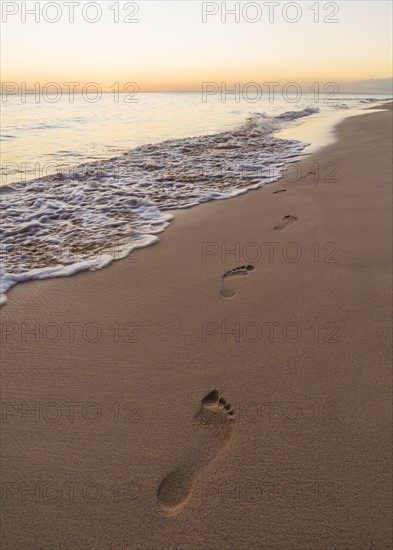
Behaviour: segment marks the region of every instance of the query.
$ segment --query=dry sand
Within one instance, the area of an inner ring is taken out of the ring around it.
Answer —
[[[64,549],[280,549],[391,549],[391,355],[390,351],[391,231],[391,107],[389,112],[372,112],[345,120],[338,127],[338,141],[302,160],[299,181],[284,181],[229,201],[215,201],[186,212],[179,212],[159,243],[97,273],[83,273],[70,278],[20,284],[10,292],[8,304],[1,310],[3,337],[2,386],[2,547],[9,550]],[[229,252],[239,247],[238,257]]]

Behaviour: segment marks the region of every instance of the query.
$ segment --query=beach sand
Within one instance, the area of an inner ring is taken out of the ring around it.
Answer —
[[[228,201],[214,201],[187,211],[176,211],[174,221],[156,244],[95,273],[85,272],[72,277],[25,283],[13,288],[2,311],[2,547],[9,549],[191,549],[391,549],[391,293],[391,104],[385,110],[348,118],[337,127],[338,141],[302,159],[296,170],[278,183]]]

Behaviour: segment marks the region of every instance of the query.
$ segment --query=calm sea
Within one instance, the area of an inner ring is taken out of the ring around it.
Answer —
[[[20,281],[67,275],[86,269],[99,269],[139,248],[156,242],[158,234],[166,228],[172,218],[169,210],[190,207],[211,200],[226,199],[273,182],[280,177],[284,168],[304,154],[305,142],[274,137],[276,132],[309,118],[387,99],[381,95],[304,94],[300,97],[262,94],[203,95],[199,93],[144,93],[137,96],[105,94],[100,98],[80,94],[55,96],[17,95],[2,97],[2,156],[1,173],[3,190],[1,202],[2,216],[1,294],[4,303],[7,290]]]

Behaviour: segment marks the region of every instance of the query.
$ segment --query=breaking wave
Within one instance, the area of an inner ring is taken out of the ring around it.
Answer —
[[[240,128],[216,134],[168,141],[157,144],[140,146],[114,159],[83,164],[68,173],[60,173],[5,188],[2,195],[1,304],[6,301],[6,292],[17,283],[25,280],[70,275],[83,270],[96,270],[130,254],[137,249],[156,243],[158,234],[166,229],[173,216],[167,210],[190,207],[212,200],[226,199],[260,187],[279,178],[285,165],[296,160],[307,144],[295,140],[277,139],[272,135],[298,119],[318,112],[317,108],[308,107],[302,111],[287,112],[275,117],[262,113],[253,113]]]

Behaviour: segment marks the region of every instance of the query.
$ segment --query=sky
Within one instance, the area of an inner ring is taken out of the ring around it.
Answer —
[[[89,82],[96,82],[104,90],[111,90],[118,85],[121,91],[129,81],[137,83],[140,91],[173,91],[200,90],[203,82],[249,83],[278,82],[282,85],[291,81],[304,85],[316,82],[337,82],[343,91],[367,91],[368,81],[374,92],[386,91],[387,81],[392,75],[392,4],[390,0],[305,1],[292,2],[280,1],[276,7],[273,2],[204,2],[188,0],[168,1],[164,0],[132,2],[109,0],[81,0],[67,3],[58,1],[20,2],[2,0],[1,82],[26,83],[27,87],[39,82],[41,86],[54,81],[66,90],[69,82],[80,82],[75,87],[76,92]],[[25,13],[38,5],[34,14]]]

